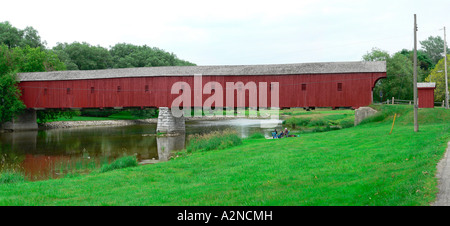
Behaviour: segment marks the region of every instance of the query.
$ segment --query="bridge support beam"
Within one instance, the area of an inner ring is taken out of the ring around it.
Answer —
[[[1,128],[4,130],[16,131],[33,130],[38,130],[38,125],[36,121],[36,110],[32,109],[26,109],[22,114],[17,116],[16,118],[9,122],[6,122],[1,125]]]
[[[185,133],[185,120],[184,116],[178,117],[174,117],[169,107],[159,107],[159,112],[157,126],[156,132],[159,133],[175,134],[178,133]]]

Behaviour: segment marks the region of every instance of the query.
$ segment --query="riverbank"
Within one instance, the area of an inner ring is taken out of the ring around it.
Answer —
[[[389,112],[384,118],[364,123],[355,127],[329,132],[304,134],[299,137],[273,140],[259,139],[244,139],[242,145],[220,150],[204,151],[157,164],[147,165],[111,171],[106,173],[96,173],[68,178],[35,182],[24,182],[0,185],[0,205],[123,205],[202,205],[221,205],[276,206],[281,205],[304,206],[404,206],[427,205],[435,201],[438,191],[436,175],[436,165],[442,159],[450,137],[450,113],[442,109],[419,109],[420,132],[415,133],[412,123],[413,114],[411,106],[394,108],[387,105]],[[394,113],[398,114],[392,134],[390,133]]]
[[[90,120],[68,121],[56,121],[44,123],[39,125],[39,129],[58,129],[79,127],[108,126],[124,126],[133,125],[152,124],[156,124],[159,120],[156,118],[151,118],[147,119],[143,119],[123,120]],[[253,119],[268,119],[268,117],[257,117],[229,116],[205,116],[201,117],[186,117],[185,120],[187,121],[220,120],[225,120],[246,118]]]
[[[56,120],[39,124],[39,129],[58,129],[80,127],[116,126],[123,126],[145,124],[156,124],[158,120],[157,118],[140,118],[130,114],[130,112],[124,111],[105,117],[81,116],[74,116],[71,118],[57,118]],[[204,115],[199,117],[200,116],[185,117],[185,121],[210,121],[221,120],[240,119],[244,118],[251,119],[270,119],[270,114],[278,114],[278,117],[282,120],[290,118],[294,119],[300,117],[300,118],[313,116],[314,119],[325,117],[325,121],[329,121],[327,117],[335,115],[350,115],[354,117],[354,110],[333,110],[330,108],[319,108],[313,111],[307,111],[302,108],[292,108],[271,112],[250,112],[249,110],[245,110],[245,112],[232,112],[231,117],[226,114],[231,112],[224,112],[223,115],[215,116]],[[318,122],[314,120],[312,122],[313,126],[324,126],[323,122]],[[291,126],[292,122],[288,122],[286,126]],[[353,118],[351,118],[351,125],[353,122]]]

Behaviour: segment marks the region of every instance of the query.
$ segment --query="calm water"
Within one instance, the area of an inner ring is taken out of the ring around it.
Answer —
[[[217,130],[222,130],[230,128],[235,130],[244,138],[254,133],[261,133],[269,138],[271,129],[265,127],[274,121],[254,119],[233,119],[218,121],[186,121],[186,134],[182,136],[168,137],[156,137],[156,124],[148,125],[138,125],[119,127],[92,127],[61,129],[7,133],[0,133],[0,170],[13,170],[22,172],[30,180],[38,180],[61,177],[75,169],[89,171],[103,164],[124,156],[135,155],[141,164],[167,161],[173,151],[183,149],[188,142],[188,136],[192,134],[202,134]],[[278,123],[277,129],[281,130],[281,123]]]

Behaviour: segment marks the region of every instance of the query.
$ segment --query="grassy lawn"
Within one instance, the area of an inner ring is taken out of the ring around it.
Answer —
[[[298,137],[273,140],[259,139],[247,139],[239,146],[217,150],[196,152],[167,162],[115,170],[103,173],[96,172],[89,175],[44,181],[0,184],[0,205],[196,205],[321,205],[355,205],[359,206],[370,205],[396,206],[403,205],[428,205],[435,200],[437,192],[436,165],[443,156],[447,143],[450,139],[450,112],[440,108],[419,110],[419,133],[413,133],[412,106],[373,106],[385,112],[383,117],[373,117],[359,126],[340,130],[318,133],[306,133]],[[394,112],[399,114],[392,134],[389,136]]]

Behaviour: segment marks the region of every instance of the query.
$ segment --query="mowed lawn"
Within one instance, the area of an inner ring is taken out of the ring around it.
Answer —
[[[450,112],[443,109],[420,109],[420,130],[417,134],[413,130],[411,106],[389,108],[389,113],[384,119],[341,130],[318,133],[303,134],[299,137],[274,140],[258,139],[246,139],[242,145],[231,148],[196,153],[161,163],[69,178],[32,182],[24,182],[0,185],[0,205],[200,205],[279,205],[302,206],[380,205],[385,206],[428,205],[435,200],[437,192],[436,165],[443,156],[447,143],[450,139]],[[392,115],[396,111],[400,114],[391,135]]]

